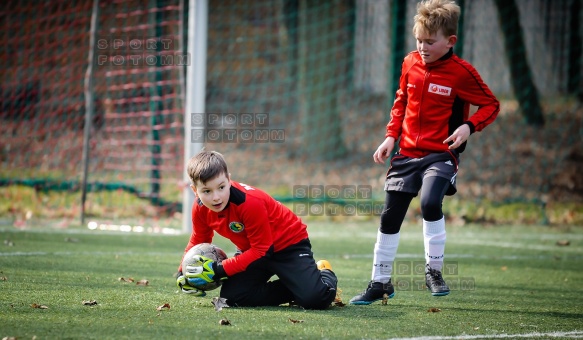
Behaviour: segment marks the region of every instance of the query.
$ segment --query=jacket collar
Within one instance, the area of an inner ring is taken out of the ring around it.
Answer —
[[[428,68],[432,68],[438,66],[439,66],[447,62],[453,55],[453,48],[449,48],[451,49],[443,56],[439,59],[431,63],[427,64],[423,62],[423,65]]]

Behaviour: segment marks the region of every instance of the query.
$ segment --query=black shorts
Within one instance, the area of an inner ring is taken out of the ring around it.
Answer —
[[[450,181],[450,185],[445,195],[454,195],[457,191],[456,182],[459,160],[459,153],[454,150],[441,153],[435,153],[419,158],[411,158],[397,153],[391,160],[391,164],[387,173],[384,190],[387,191],[399,191],[417,194],[421,188],[424,177],[436,176],[444,178]]]

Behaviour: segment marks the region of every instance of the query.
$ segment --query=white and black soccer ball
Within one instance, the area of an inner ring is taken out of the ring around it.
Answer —
[[[210,243],[201,243],[193,247],[183,256],[182,267],[184,272],[187,266],[195,266],[203,264],[193,258],[195,257],[193,256],[198,255],[206,257],[218,263],[222,262],[223,260],[227,259],[227,255],[222,249],[215,245]],[[212,282],[202,285],[198,284],[192,286],[199,290],[205,291],[209,291],[220,287],[221,283],[220,281],[216,282]],[[193,284],[189,282],[191,285]]]

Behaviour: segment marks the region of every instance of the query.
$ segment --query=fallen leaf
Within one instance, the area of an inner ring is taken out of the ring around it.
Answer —
[[[289,320],[290,322],[295,324],[296,323],[302,323],[305,321],[301,320],[297,320],[289,318]]]
[[[219,321],[219,325],[231,325],[230,321],[227,319],[222,319]]]
[[[214,306],[216,311],[218,312],[222,310],[223,307],[229,307],[226,301],[228,301],[224,298],[214,297],[211,301],[211,302]]]
[[[48,309],[48,307],[44,305],[41,305],[34,303],[30,306],[33,308],[42,309]]]
[[[144,280],[137,281],[136,284],[136,285],[140,285],[147,286],[149,285],[149,281],[144,279]]]
[[[132,278],[126,278],[128,279],[121,277],[117,280],[124,282],[133,282],[136,281]]]
[[[568,240],[560,240],[556,242],[556,245],[559,246],[568,246],[570,245],[570,241]]]
[[[170,307],[169,303],[166,303],[162,305],[157,307],[157,310],[160,311],[164,309],[170,309]]]
[[[5,337],[3,338],[1,339],[3,340],[17,340],[17,337]]]
[[[479,330],[480,327],[475,327],[472,329],[476,330]]]
[[[383,305],[387,305],[389,297],[388,294],[384,293],[386,294],[383,294],[383,297],[381,303]]]
[[[502,266],[501,269],[503,271],[505,271],[509,268],[506,266]]]
[[[1,276],[0,279],[0,281],[6,281],[9,279],[7,277],[3,276]]]
[[[441,309],[437,308],[430,308],[429,307],[428,312],[434,313],[441,312]]]
[[[4,244],[8,246],[14,246],[14,244],[11,240],[7,239],[5,241],[4,239]]]
[[[85,305],[89,306],[93,306],[98,304],[96,300],[83,300],[82,304]]]
[[[337,288],[337,292],[334,300],[333,303],[335,306],[342,307],[346,306],[343,302],[341,297],[342,291],[340,288]]]

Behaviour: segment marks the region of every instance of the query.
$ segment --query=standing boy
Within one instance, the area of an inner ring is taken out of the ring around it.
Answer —
[[[472,133],[480,131],[494,121],[499,111],[499,103],[473,66],[452,53],[455,45],[460,8],[452,0],[425,0],[418,4],[413,28],[417,49],[406,56],[403,61],[399,86],[386,130],[385,139],[375,152],[373,158],[376,163],[384,164],[398,139],[400,150],[391,160],[385,183],[386,198],[375,245],[371,280],[364,291],[350,300],[350,304],[367,305],[386,296],[394,297],[394,288],[391,282],[392,267],[397,251],[401,226],[411,201],[421,189],[420,199],[423,222],[423,230],[426,266],[425,271],[426,285],[433,296],[448,295],[450,290],[441,274],[443,265],[446,236],[442,202],[445,195],[453,195],[456,191],[456,178],[460,155],[465,148],[467,139]],[[470,118],[469,113],[470,104],[479,107]]]
[[[261,190],[242,183],[232,181],[223,157],[220,153],[212,151],[203,151],[189,160],[187,170],[196,199],[192,211],[193,231],[185,251],[200,243],[211,243],[215,232],[233,242],[241,254],[217,263],[200,255],[203,265],[198,267],[179,268],[177,284],[184,292],[204,296],[204,292],[199,291],[188,282],[210,282],[222,280],[220,296],[226,299],[228,306],[275,306],[286,303],[293,303],[307,309],[324,309],[330,306],[336,296],[337,279],[329,263],[324,260],[315,262],[313,256],[306,226],[292,211]],[[278,276],[277,280],[269,280],[274,275]]]

